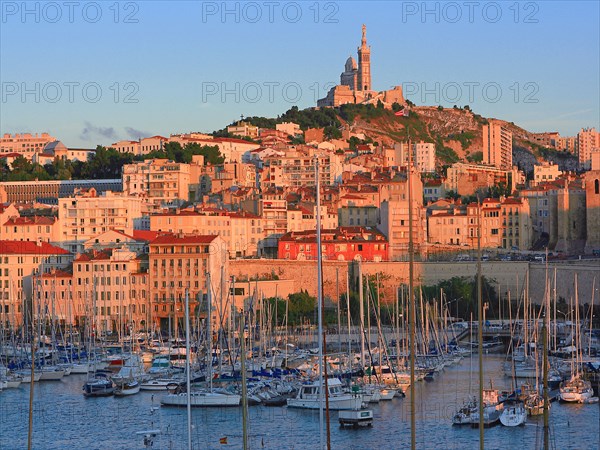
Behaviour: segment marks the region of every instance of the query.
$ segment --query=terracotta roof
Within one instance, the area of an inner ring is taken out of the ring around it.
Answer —
[[[510,197],[511,198],[507,198],[501,203],[506,204],[523,204],[522,199],[518,198],[514,198]]]
[[[137,240],[140,241],[145,241],[150,242],[154,240],[159,234],[160,233],[156,231],[144,230],[133,230],[132,237]]]
[[[52,217],[44,216],[23,216],[21,217],[15,217],[11,218],[6,222],[2,225],[9,226],[14,226],[37,225],[52,225],[56,222],[56,218]]]
[[[10,241],[6,240],[2,240],[0,243],[0,254],[31,254],[35,255],[40,254],[47,254],[66,255],[71,253],[59,247],[54,246],[46,242],[24,241],[18,241],[14,240]]]
[[[323,242],[337,241],[351,242],[350,241],[373,242],[387,241],[386,237],[376,229],[357,226],[352,226],[348,227],[339,227],[335,229],[322,229],[321,235]],[[305,230],[303,231],[294,231],[286,233],[280,238],[280,242],[286,241],[299,242],[316,242],[316,230]]]
[[[89,261],[106,260],[110,259],[111,254],[106,251],[100,251],[92,250],[92,251],[85,253],[80,254],[73,262]]]
[[[242,139],[232,138],[217,138],[212,141],[217,142],[224,142],[237,143],[241,143],[251,145],[256,145],[256,143],[248,141]]]
[[[152,245],[179,244],[207,244],[213,242],[219,235],[182,235],[167,234],[159,236],[150,243]]]
[[[43,278],[70,278],[72,277],[72,273],[62,270],[57,269],[59,270],[53,270],[49,272],[45,273],[44,273],[40,276]]]

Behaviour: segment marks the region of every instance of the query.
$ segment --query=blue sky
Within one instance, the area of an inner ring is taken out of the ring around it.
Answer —
[[[582,127],[600,127],[600,2],[472,2],[364,2],[201,2],[197,1],[77,2],[73,6],[60,2],[15,2],[2,0],[0,24],[0,131],[4,133],[49,131],[69,146],[92,147],[125,138],[193,131],[213,131],[244,115],[276,116],[296,104],[301,108],[313,106],[331,83],[337,83],[347,56],[355,56],[364,22],[371,47],[373,88],[379,90],[403,84],[407,98],[419,105],[469,105],[476,113],[511,121],[531,131],[558,131],[563,135],[573,135]]]

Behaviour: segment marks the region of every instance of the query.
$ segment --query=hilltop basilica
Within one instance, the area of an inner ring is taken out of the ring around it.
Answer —
[[[380,92],[372,90],[371,71],[371,48],[367,45],[366,30],[366,26],[362,25],[362,33],[361,46],[357,49],[358,57],[358,63],[353,57],[349,57],[346,61],[344,71],[340,76],[340,85],[335,86],[330,90],[325,98],[318,100],[317,106],[322,107],[333,107],[348,103],[377,103],[380,99],[387,107],[396,102],[402,104],[404,103],[404,99],[401,86],[397,86],[390,90]]]

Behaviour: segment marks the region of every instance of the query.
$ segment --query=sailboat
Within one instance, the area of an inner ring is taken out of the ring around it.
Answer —
[[[182,387],[175,392],[167,395],[161,399],[161,404],[165,406],[183,406],[204,407],[227,406],[239,406],[241,398],[240,394],[231,393],[223,389],[214,390],[212,383],[212,328],[211,324],[212,308],[212,288],[210,280],[210,274],[207,272],[207,312],[207,342],[206,346],[207,360],[207,370],[206,379],[209,380],[209,389],[196,389],[192,390],[187,388],[184,390]],[[190,355],[189,337],[186,341],[186,374],[189,381],[190,369],[189,359]],[[186,326],[189,331],[189,320],[186,320]]]
[[[568,380],[560,384],[560,397],[562,401],[569,402],[573,402],[586,403],[593,395],[593,390],[590,382],[582,378],[580,373],[577,372]]]
[[[586,403],[593,395],[593,390],[590,382],[583,379],[580,369],[580,329],[579,312],[578,295],[577,274],[575,274],[575,335],[577,352],[576,353],[575,368],[569,380],[565,381],[560,384],[560,397],[563,402],[573,402]]]
[[[513,401],[504,403],[504,408],[499,418],[502,425],[509,427],[513,427],[517,426],[524,425],[527,419],[527,411],[524,406],[523,402],[517,401]]]
[[[112,381],[106,373],[102,371],[96,371],[93,376],[89,378],[83,386],[84,396],[89,397],[95,397],[110,396],[114,394],[114,387]]]

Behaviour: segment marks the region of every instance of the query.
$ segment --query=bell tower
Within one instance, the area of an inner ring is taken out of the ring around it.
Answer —
[[[370,59],[371,53],[370,46],[367,45],[366,32],[366,27],[363,23],[362,28],[362,36],[361,45],[358,49],[358,83],[357,90],[368,91],[372,89],[371,84],[371,63]]]

